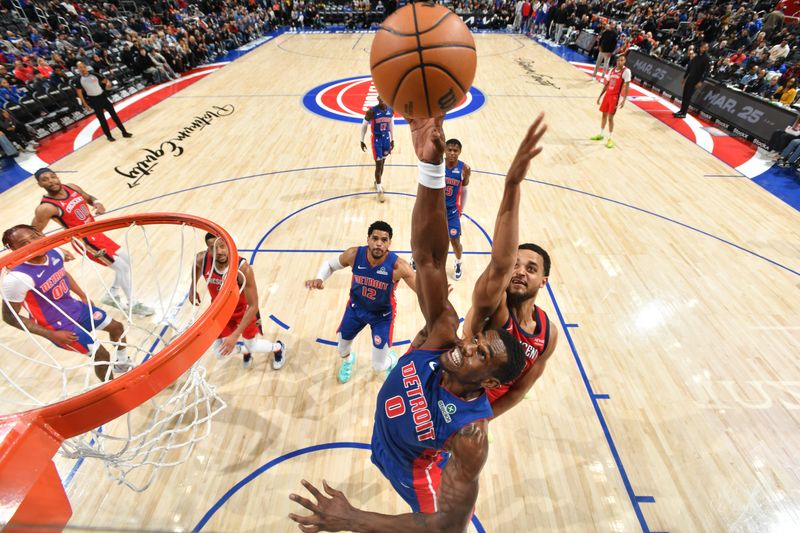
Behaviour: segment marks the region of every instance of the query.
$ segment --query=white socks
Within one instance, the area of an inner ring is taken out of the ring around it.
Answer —
[[[281,349],[280,344],[271,342],[264,339],[244,339],[243,341],[246,351],[250,353],[268,353],[275,352]]]
[[[373,346],[372,353],[372,365],[374,370],[379,372],[382,371],[386,371],[389,367],[391,363],[391,360],[388,354],[390,347],[386,344],[381,348],[377,348]]]
[[[352,359],[351,355],[351,348],[353,340],[346,340],[342,338],[341,333],[338,333],[338,339],[337,348],[340,356],[344,359],[346,359],[349,363]]]

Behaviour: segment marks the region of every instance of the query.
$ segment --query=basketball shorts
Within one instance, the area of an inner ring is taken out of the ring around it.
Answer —
[[[615,114],[619,102],[620,94],[609,94],[607,93],[604,97],[601,103],[600,107],[600,111],[604,113]]]
[[[100,232],[99,234],[89,236],[82,238],[83,246],[85,246],[87,257],[93,261],[104,266],[108,266],[114,262],[114,258],[120,247],[117,243]],[[79,254],[83,254],[82,247],[73,242],[73,246]]]
[[[373,139],[373,156],[375,161],[382,160],[389,156],[391,149],[391,140],[389,136],[375,136]]]
[[[221,339],[229,336],[237,329],[243,318],[246,307],[242,309],[237,308],[220,334],[218,338]],[[257,314],[256,318],[245,328],[242,334],[242,338],[247,339],[253,339],[257,335],[262,333],[261,322],[260,315]]]
[[[447,214],[448,235],[452,239],[460,237],[461,233],[461,226],[460,219],[461,215],[458,209],[448,209]]]
[[[380,348],[386,346],[392,347],[392,342],[394,315],[394,310],[390,309],[384,312],[371,312],[363,310],[348,300],[343,317],[337,332],[340,333],[344,340],[353,340],[362,329],[368,324],[371,328],[373,347]]]
[[[413,512],[434,513],[438,510],[438,494],[443,470],[449,458],[449,453],[440,453],[432,459],[426,459],[420,458],[407,468],[389,468],[389,462],[383,460],[381,450],[373,448],[371,460],[391,484],[395,490],[411,508]]]
[[[64,349],[84,354],[91,353],[95,347],[97,341],[94,337],[94,331],[103,329],[108,326],[112,319],[104,310],[96,307],[91,307],[80,301],[80,308],[78,315],[70,317],[77,323],[74,323],[65,317],[48,326],[50,329],[71,331],[77,336],[77,340],[68,345],[55,344]]]

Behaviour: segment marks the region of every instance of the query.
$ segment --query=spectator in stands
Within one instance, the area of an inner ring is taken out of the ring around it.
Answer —
[[[734,53],[729,56],[730,64],[737,65],[744,62],[747,58],[747,56],[744,52],[744,48],[740,47]]]
[[[790,50],[787,39],[782,39],[779,44],[778,43],[769,50],[769,58],[771,63],[776,64],[789,56]]]
[[[767,37],[771,37],[773,34],[782,29],[785,17],[783,10],[776,7],[764,20],[763,31]]]
[[[11,158],[16,158],[19,154],[19,152],[10,140],[4,133],[0,132],[0,149],[4,155]]]
[[[794,101],[797,95],[796,82],[795,78],[791,78],[786,80],[785,84],[778,87],[776,91],[772,94],[771,98],[779,101],[782,105],[790,106]]]
[[[698,55],[691,59],[687,67],[683,77],[683,92],[680,110],[672,116],[676,118],[685,118],[690,106],[692,97],[697,88],[698,90],[709,73],[711,62],[707,55],[708,47],[708,43],[703,42],[700,46]]]
[[[38,145],[34,138],[28,130],[26,126],[13,117],[7,110],[3,109],[0,112],[0,132],[6,135],[8,139],[17,145],[25,151],[33,152]]]
[[[800,160],[800,138],[798,138],[789,142],[780,155],[778,161],[778,165],[782,167],[796,166]]]
[[[778,130],[773,133],[768,143],[768,148],[776,153],[773,158],[776,160],[780,158],[780,154],[792,140],[800,138],[800,115],[798,115],[792,125],[788,126],[783,130]]]
[[[14,85],[11,85],[7,79],[2,79],[0,82],[0,104],[4,104],[8,102],[17,104],[24,95],[24,93]]]
[[[40,57],[37,61],[37,65],[35,70],[39,73],[45,78],[49,78],[53,72],[53,68],[49,65],[45,59]]]
[[[24,84],[34,79],[34,70],[29,61],[27,57],[23,60],[16,60],[15,62],[14,75],[20,83]]]
[[[530,34],[530,29],[533,12],[533,7],[530,0],[524,0],[521,8],[522,22],[522,32],[526,34]]]
[[[739,79],[738,85],[742,88],[746,88],[750,83],[758,78],[758,65],[752,63],[749,68],[743,76]]]
[[[611,57],[616,48],[617,44],[618,36],[614,22],[611,22],[605,26],[599,38],[599,50],[597,60],[592,75],[593,80],[596,77],[598,69],[601,63],[603,64],[601,76],[608,73]]]
[[[766,78],[767,82],[760,94],[765,97],[769,98],[773,97],[780,87],[779,83],[780,75],[772,75],[770,78],[769,74]]]

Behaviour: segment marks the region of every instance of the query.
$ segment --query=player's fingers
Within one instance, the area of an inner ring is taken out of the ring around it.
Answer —
[[[540,125],[544,119],[544,113],[540,112],[534,121],[529,128],[523,141],[523,143],[528,143],[534,136]]]
[[[539,141],[547,130],[548,128],[546,124],[540,124],[540,125],[536,131],[535,130],[534,135],[532,138],[532,143],[535,144]]]
[[[312,484],[306,480],[301,480],[301,484],[316,498],[317,502],[320,502],[327,498]]]
[[[308,526],[298,525],[299,529],[304,532],[307,533],[316,533],[320,531],[322,531],[320,527],[316,526]]]
[[[287,516],[294,521],[299,524],[302,530],[304,526],[307,527],[315,527],[318,520],[317,515],[306,516],[302,516],[292,513]]]
[[[299,495],[295,494],[290,494],[289,498],[293,501],[300,504],[307,509],[315,513],[318,512],[317,505],[313,503],[309,500]],[[298,516],[298,518],[305,520],[312,517],[302,517]],[[309,522],[301,522],[304,523],[311,523]],[[296,521],[300,522],[300,520],[296,520]]]
[[[537,156],[538,154],[542,152],[543,148],[544,147],[538,146],[530,152],[530,157],[533,158]]]
[[[323,487],[326,492],[331,496],[339,496],[344,497],[344,494],[340,491],[331,487],[327,484],[326,480],[323,479]]]

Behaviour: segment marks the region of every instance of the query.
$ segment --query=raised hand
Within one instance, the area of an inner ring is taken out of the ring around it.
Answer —
[[[412,140],[416,154],[419,160],[426,163],[439,164],[443,161],[443,156],[445,149],[445,138],[442,126],[444,120],[444,116],[426,119],[408,119],[411,130]]]
[[[293,501],[298,503],[313,513],[309,516],[300,516],[293,513],[289,514],[289,518],[298,523],[301,530],[307,533],[316,533],[322,531],[329,531],[333,532],[345,530],[350,530],[356,510],[349,502],[342,492],[331,488],[323,479],[323,486],[330,498],[326,497],[313,485],[305,480],[301,480],[302,485],[313,495],[317,502],[316,504],[309,500],[296,494],[292,494],[288,497]]]
[[[508,171],[506,178],[506,183],[520,183],[527,175],[530,165],[530,161],[540,153],[543,148],[538,144],[548,127],[544,123],[544,113],[540,113],[529,128],[525,137],[521,143]]]

